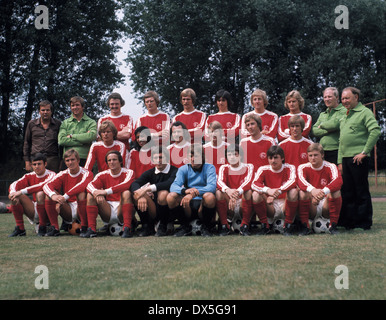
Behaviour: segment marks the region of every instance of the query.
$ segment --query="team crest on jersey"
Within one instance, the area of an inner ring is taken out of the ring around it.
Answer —
[[[157,130],[161,130],[162,128],[162,124],[157,124],[156,127]]]
[[[326,186],[328,183],[326,179],[321,179],[320,183],[321,183],[322,186]]]
[[[266,157],[267,157],[265,152],[261,152],[263,153],[260,153],[260,158],[262,159],[266,159]]]
[[[225,158],[222,157],[219,161],[220,164],[225,164]]]
[[[269,130],[269,126],[267,125],[266,124],[263,128],[263,130],[267,130],[268,131]]]
[[[301,153],[300,157],[301,155],[301,159],[307,159],[308,156],[307,153]]]
[[[194,127],[198,127],[199,125],[199,123],[198,122],[194,122],[193,125]]]
[[[228,128],[232,128],[232,123],[231,122],[227,122],[226,127]]]

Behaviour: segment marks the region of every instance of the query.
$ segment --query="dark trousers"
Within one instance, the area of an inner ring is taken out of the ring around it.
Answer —
[[[329,161],[327,162],[333,163],[337,165],[339,164],[337,163],[338,157],[338,150],[332,150],[330,151],[324,151],[324,160]]]
[[[369,189],[368,179],[369,163],[369,158],[367,157],[362,160],[362,164],[358,165],[353,163],[353,158],[343,158],[342,160],[343,176],[342,174],[343,184],[341,191],[342,195],[342,208],[338,225],[343,226],[349,229],[352,228],[358,228],[369,229],[372,225],[373,210],[372,206],[371,195]]]

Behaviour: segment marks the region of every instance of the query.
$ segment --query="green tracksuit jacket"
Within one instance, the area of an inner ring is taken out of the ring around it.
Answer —
[[[362,152],[369,154],[374,147],[381,133],[380,127],[377,122],[372,111],[360,103],[356,107],[350,110],[348,115],[346,115],[341,119],[340,126],[340,135],[338,157],[338,164],[342,163],[342,158],[347,157],[353,157]]]
[[[336,108],[332,108],[330,112],[328,108],[324,112],[320,113],[319,117],[317,121],[312,128],[312,132],[314,136],[320,139],[320,143],[323,147],[325,151],[329,151],[338,150],[339,146],[340,125],[340,121],[342,117],[346,115],[346,108],[340,103]]]
[[[59,145],[64,147],[64,152],[72,148],[78,151],[79,155],[81,159],[86,159],[88,155],[89,150],[92,143],[96,138],[97,134],[97,126],[96,121],[84,114],[82,118],[79,122],[71,114],[71,117],[64,120],[62,123],[59,131],[58,140]],[[73,137],[66,137],[71,134]]]

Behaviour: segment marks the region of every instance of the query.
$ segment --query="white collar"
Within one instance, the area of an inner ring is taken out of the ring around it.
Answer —
[[[170,168],[170,164],[167,164],[164,170],[160,171],[159,169],[155,167],[155,174],[163,173],[166,174],[169,172]]]

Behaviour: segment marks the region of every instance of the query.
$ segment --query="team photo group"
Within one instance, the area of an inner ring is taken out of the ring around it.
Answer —
[[[26,236],[25,221],[33,225],[37,236],[57,236],[68,233],[75,234],[83,238],[91,238],[107,234],[124,238],[154,236],[180,236],[198,235],[205,236],[238,234],[244,236],[263,236],[277,233],[287,236],[317,233],[339,234],[339,228],[346,230],[358,228],[370,230],[373,222],[373,212],[368,180],[370,154],[382,132],[373,113],[361,103],[361,92],[358,88],[348,87],[339,92],[337,88],[327,87],[321,94],[325,108],[315,120],[304,110],[305,102],[299,91],[290,91],[283,102],[282,115],[269,111],[268,97],[264,90],[258,89],[252,92],[250,98],[251,112],[241,115],[230,111],[233,104],[231,93],[219,89],[214,98],[217,111],[209,115],[199,110],[196,105],[196,93],[191,88],[183,89],[179,98],[184,110],[172,117],[159,109],[160,99],[155,91],[147,91],[142,99],[147,111],[134,122],[131,116],[122,112],[125,102],[119,93],[111,93],[106,102],[109,113],[96,120],[87,116],[87,107],[83,97],[75,96],[69,100],[69,117],[61,122],[53,117],[54,108],[50,101],[41,101],[37,107],[39,117],[30,121],[26,129],[23,150],[26,174],[9,186],[10,209],[17,225],[9,237]]]

